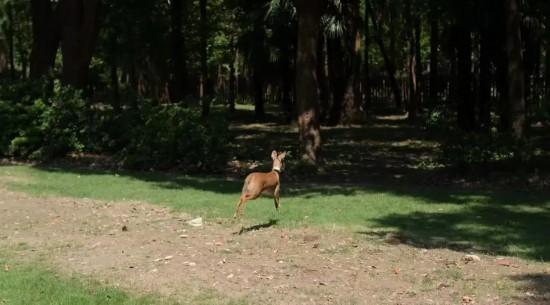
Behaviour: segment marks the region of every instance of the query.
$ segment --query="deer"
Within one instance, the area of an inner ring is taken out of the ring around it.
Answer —
[[[273,161],[272,170],[269,172],[255,172],[248,175],[245,179],[241,195],[237,203],[235,213],[233,217],[234,219],[241,217],[248,201],[256,199],[264,194],[273,196],[276,210],[279,211],[280,203],[280,173],[284,166],[284,159],[288,152],[278,152],[274,150],[271,154],[271,157]]]

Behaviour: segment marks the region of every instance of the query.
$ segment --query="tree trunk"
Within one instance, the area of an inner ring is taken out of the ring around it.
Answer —
[[[416,94],[415,98],[416,108],[417,111],[422,112],[423,98],[423,74],[422,76],[423,69],[421,51],[421,35],[422,31],[421,26],[421,17],[417,10],[417,14],[414,19],[414,29],[415,37],[414,41],[415,43],[414,47],[415,55],[415,62]]]
[[[330,94],[329,85],[326,68],[327,55],[326,52],[326,44],[327,40],[324,34],[320,33],[317,51],[318,52],[317,56],[318,60],[317,65],[317,76],[319,81],[320,107],[320,120],[324,121],[329,111],[330,105],[330,101],[329,96]]]
[[[349,124],[359,121],[360,115],[361,98],[359,92],[359,84],[360,62],[359,54],[361,38],[359,30],[359,0],[348,0],[345,4],[344,12],[347,25],[347,30],[344,39],[348,57],[346,86],[343,101],[342,123]]]
[[[53,8],[50,0],[31,0],[32,25],[33,39],[30,63],[30,77],[34,79],[39,78],[49,73],[50,69],[53,67],[59,43],[59,34],[58,19]]]
[[[119,90],[119,86],[118,71],[117,66],[114,62],[110,64],[110,76],[111,80],[112,100],[112,106],[115,113],[120,113],[121,111],[120,98]]]
[[[263,120],[265,115],[264,104],[264,73],[266,60],[264,50],[265,48],[264,43],[265,39],[264,26],[264,17],[257,17],[254,22],[253,34],[254,40],[254,52],[252,56],[253,68],[252,66],[253,74],[252,76],[253,80],[253,85],[255,109],[255,115],[257,120]]]
[[[319,161],[319,157],[321,146],[321,141],[320,126],[318,118],[319,110],[319,100],[317,76],[316,74],[318,38],[320,25],[321,7],[320,1],[297,0],[296,3],[298,18],[298,39],[296,63],[296,89],[298,120],[299,132],[302,149],[302,159],[307,162],[315,164]]]
[[[182,29],[183,16],[187,12],[184,12],[184,0],[172,0],[170,7],[171,21],[171,39],[172,75],[170,83],[170,98],[171,102],[182,102],[185,94],[186,78],[185,45]]]
[[[546,102],[550,104],[550,39],[547,39],[546,44],[544,72],[544,80],[545,87],[544,85],[545,90],[544,93]],[[547,28],[550,28],[550,19],[547,26]]]
[[[438,66],[439,59],[438,61],[439,54],[438,50],[439,44],[439,22],[435,11],[431,11],[430,14],[430,70],[429,75],[430,101],[434,106],[438,100],[439,85]]]
[[[204,118],[208,117],[210,110],[210,101],[208,96],[210,92],[208,87],[209,83],[208,78],[207,53],[207,41],[208,37],[207,24],[207,0],[199,0],[199,10],[200,16],[199,29],[200,33],[199,36],[200,67],[200,74],[199,95],[202,105],[202,117]]]
[[[525,116],[524,71],[522,53],[522,44],[520,30],[521,22],[519,10],[519,5],[517,0],[505,0],[506,10],[506,52],[508,60],[508,68],[507,72],[508,84],[508,101],[510,113],[510,129],[514,138],[518,140],[523,138],[525,133]]]
[[[7,24],[8,22],[7,29],[7,38],[9,54],[9,67],[10,75],[11,79],[15,79],[15,50],[14,39],[15,35],[14,26],[14,15],[12,3],[8,2],[6,5],[7,15]]]
[[[291,94],[292,88],[292,75],[290,57],[291,57],[290,50],[286,45],[281,48],[282,52],[281,68],[282,78],[282,100],[283,108],[285,112],[286,120],[289,124],[294,118],[294,108],[292,102]]]
[[[333,38],[328,40],[327,45],[327,50],[330,82],[332,91],[332,103],[328,119],[328,126],[335,126],[340,123],[340,121],[342,114],[342,108],[346,85],[346,74],[344,60],[343,61],[344,55],[342,43],[339,38]]]
[[[367,3],[369,12],[375,33],[375,40],[379,47],[384,63],[390,84],[396,107],[397,110],[402,111],[402,99],[401,90],[398,82],[396,76],[396,70],[395,65],[392,59],[390,58],[383,41],[380,22],[375,14],[370,4],[371,3]]]
[[[369,111],[371,105],[370,88],[370,78],[369,74],[370,74],[369,60],[370,54],[369,56],[370,40],[370,33],[368,17],[369,13],[368,12],[368,2],[369,0],[365,0],[364,23],[364,28],[365,42],[363,58],[363,79],[362,88],[363,104],[365,108],[365,111]]]
[[[61,16],[61,42],[63,58],[62,81],[64,84],[82,88],[87,84],[89,68],[98,33],[99,21],[99,10],[100,0],[61,0],[58,5],[60,5]]]
[[[491,82],[490,63],[490,50],[488,25],[484,25],[481,30],[480,37],[479,75],[479,93],[478,97],[479,103],[479,123],[482,130],[489,130],[491,126],[491,114],[490,116],[491,95],[490,80]]]
[[[236,49],[233,36],[231,36],[230,44],[231,48],[232,51],[235,55],[233,59],[230,63],[229,78],[229,91],[228,100],[230,114],[235,112],[236,88],[236,79],[235,72],[236,74],[235,65],[236,64],[238,57],[238,50]]]
[[[473,100],[472,87],[472,61],[471,57],[472,53],[472,40],[470,31],[462,20],[457,28],[457,62],[458,82],[457,86],[458,108],[458,124],[461,129],[465,131],[473,131],[475,124],[475,104]]]

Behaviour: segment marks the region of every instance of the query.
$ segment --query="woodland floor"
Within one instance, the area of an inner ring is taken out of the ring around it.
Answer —
[[[0,177],[0,249],[16,260],[45,262],[63,274],[88,276],[105,284],[120,287],[138,294],[154,293],[184,302],[204,291],[212,292],[222,299],[232,299],[252,304],[488,304],[550,305],[550,263],[514,257],[501,257],[476,253],[481,260],[470,261],[465,259],[468,251],[456,251],[446,247],[422,247],[409,242],[401,235],[368,235],[342,230],[333,231],[313,226],[283,227],[271,222],[259,223],[243,228],[227,219],[206,219],[202,227],[193,227],[186,223],[195,216],[143,202],[131,201],[106,201],[58,196],[34,196],[11,189],[8,185],[21,177]],[[326,155],[339,157],[325,164],[324,170],[312,177],[293,173],[293,164],[283,178],[299,188],[312,182],[366,184],[374,182],[388,186],[402,184],[458,185],[467,188],[494,188],[496,184],[524,186],[513,181],[530,184],[537,189],[545,188],[548,180],[539,178],[533,182],[515,178],[505,179],[506,173],[472,179],[464,179],[442,170],[423,166],[422,159],[428,161],[435,156],[438,143],[422,130],[403,124],[400,117],[382,117],[367,127],[335,128],[326,130]],[[269,155],[271,149],[295,150],[296,132],[283,126],[246,122],[233,127],[236,156],[228,175],[239,177]]]
[[[140,202],[105,202],[86,199],[58,198],[38,198],[0,188],[0,248],[5,249],[14,257],[30,261],[39,260],[55,266],[61,273],[86,275],[105,283],[139,293],[154,293],[184,301],[194,294],[212,290],[217,295],[257,304],[471,304],[550,304],[550,265],[516,258],[479,255],[481,261],[465,261],[465,253],[442,249],[423,249],[400,243],[399,236],[382,238],[365,238],[354,234],[330,232],[313,228],[287,229],[265,224],[247,228],[239,235],[240,225],[230,223],[206,223],[201,227],[193,227],[186,224],[189,216]]]

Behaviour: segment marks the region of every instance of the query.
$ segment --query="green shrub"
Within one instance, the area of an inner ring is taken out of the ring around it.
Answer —
[[[130,142],[118,155],[125,166],[144,169],[176,167],[187,171],[202,170],[218,171],[226,160],[227,130],[227,121],[222,113],[212,113],[207,123],[202,121],[199,112],[176,105],[164,105],[153,107],[145,107],[140,111],[143,123],[139,126],[134,126],[128,130],[131,136]]]
[[[86,106],[80,91],[67,87],[56,86],[52,96],[48,98],[35,98],[31,105],[20,104],[15,108],[19,108],[10,132],[13,136],[7,151],[8,155],[32,159],[45,159],[62,156],[69,152],[80,151],[84,148],[82,141],[84,130],[83,126]]]
[[[118,114],[110,107],[100,103],[89,105],[82,96],[81,91],[55,84],[50,92],[35,83],[16,83],[3,86],[0,92],[0,155],[29,159],[41,160],[65,156],[68,152],[89,152],[113,154],[124,166],[141,169],[177,167],[189,171],[221,170],[226,160],[227,124],[224,113],[213,111],[207,122],[202,120],[198,111],[175,105],[152,106],[150,101],[139,101],[140,109],[124,109]]]

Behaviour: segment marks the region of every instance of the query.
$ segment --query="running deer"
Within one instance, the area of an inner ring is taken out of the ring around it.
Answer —
[[[279,201],[280,195],[280,174],[284,165],[283,161],[287,153],[285,152],[278,152],[274,150],[271,155],[273,162],[272,170],[269,172],[255,172],[248,175],[245,179],[241,195],[236,207],[234,218],[241,217],[246,206],[247,201],[256,199],[262,194],[273,195],[275,207],[278,211],[280,205]]]

